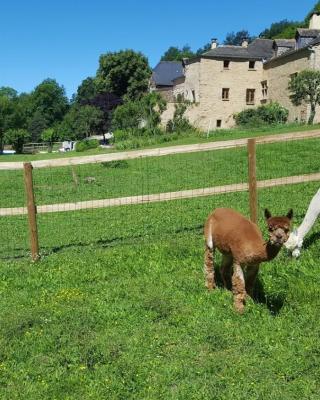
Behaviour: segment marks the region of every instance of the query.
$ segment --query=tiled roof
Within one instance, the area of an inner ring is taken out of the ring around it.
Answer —
[[[255,39],[248,47],[236,46],[220,46],[216,48],[202,54],[203,57],[222,58],[255,60],[264,58],[267,59],[271,58],[273,54],[273,41],[268,39]]]
[[[274,41],[277,46],[280,47],[294,48],[296,44],[296,40],[294,39],[275,39]]]
[[[314,38],[320,36],[320,30],[314,29],[298,28],[297,30],[297,34],[302,37]]]
[[[157,86],[173,86],[173,80],[179,77],[183,76],[183,71],[182,62],[168,61],[160,61],[154,69],[153,68],[152,79]]]

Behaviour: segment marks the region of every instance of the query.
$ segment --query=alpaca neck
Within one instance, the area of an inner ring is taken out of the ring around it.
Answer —
[[[277,245],[277,246],[270,243],[270,241],[269,241],[264,244],[264,260],[262,261],[270,261],[274,259],[278,254],[281,248],[281,246]]]

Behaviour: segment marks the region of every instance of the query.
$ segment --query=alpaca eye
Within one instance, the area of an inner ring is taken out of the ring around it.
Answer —
[[[269,231],[273,231],[273,226],[269,225],[268,229],[269,227]]]

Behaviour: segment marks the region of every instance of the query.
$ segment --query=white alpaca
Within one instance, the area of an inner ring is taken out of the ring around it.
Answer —
[[[306,214],[302,223],[298,228],[291,232],[288,240],[285,244],[285,247],[292,252],[292,257],[299,257],[301,250],[304,238],[311,229],[320,213],[320,188],[312,199],[310,203]]]

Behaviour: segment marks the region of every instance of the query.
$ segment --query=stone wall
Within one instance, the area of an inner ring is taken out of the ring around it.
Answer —
[[[289,110],[289,122],[298,121],[305,121],[308,117],[308,111],[306,105],[296,106],[293,105],[290,99],[290,93],[288,89],[288,84],[292,75],[305,69],[311,69],[310,58],[310,51],[306,49],[283,57],[272,60],[265,64],[264,69],[264,78],[267,82],[268,86],[268,100],[278,102]]]
[[[192,89],[195,93],[195,106],[190,108],[186,114],[192,124],[205,131],[215,129],[219,123],[219,119],[222,128],[230,127],[234,125],[234,114],[248,108],[254,107],[261,104],[262,96],[261,83],[263,75],[263,66],[261,61],[256,61],[254,69],[249,69],[249,60],[230,61],[229,69],[224,69],[222,59],[216,59],[202,58],[186,66],[185,96],[188,100],[193,101]],[[246,89],[255,89],[255,101],[254,105],[247,105],[246,100]],[[229,89],[229,100],[222,100],[222,91],[223,87]]]

